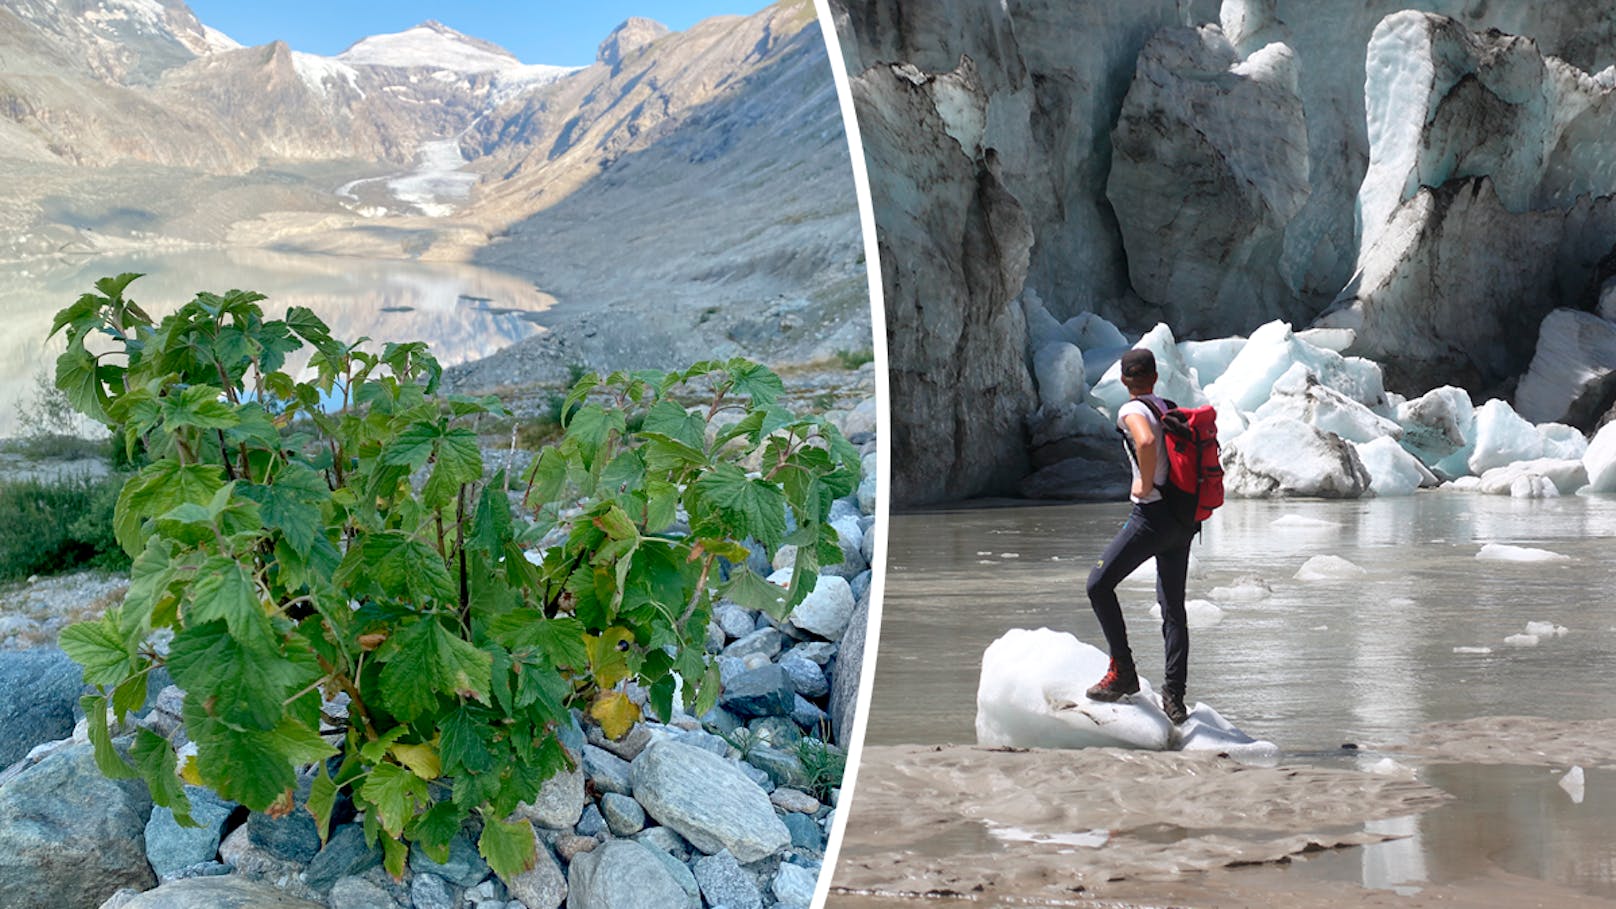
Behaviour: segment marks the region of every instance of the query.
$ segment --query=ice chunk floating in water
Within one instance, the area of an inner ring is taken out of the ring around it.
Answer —
[[[1563,554],[1541,549],[1494,543],[1486,543],[1476,555],[1476,559],[1487,561],[1534,562],[1569,561],[1570,557]]]
[[[1358,578],[1367,573],[1363,568],[1343,558],[1332,555],[1319,555],[1308,559],[1295,575],[1296,579],[1306,581],[1331,580],[1346,580]]]
[[[1093,702],[1085,696],[1086,689],[1103,677],[1110,661],[1105,653],[1067,633],[1042,629],[1011,629],[991,644],[984,653],[977,697],[976,729],[979,744],[994,746],[1065,748],[1116,747],[1152,750],[1218,750],[1243,760],[1258,761],[1276,759],[1279,750],[1272,743],[1251,739],[1204,704],[1197,704],[1188,720],[1176,729],[1163,713],[1148,681],[1141,679],[1141,692],[1116,703]]]

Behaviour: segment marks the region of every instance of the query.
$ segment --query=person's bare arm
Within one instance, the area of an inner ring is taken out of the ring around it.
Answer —
[[[1154,478],[1157,463],[1156,436],[1148,420],[1143,415],[1129,414],[1124,417],[1124,424],[1128,429],[1133,442],[1139,469],[1140,478],[1133,483],[1132,496],[1142,499],[1148,496],[1154,488]]]

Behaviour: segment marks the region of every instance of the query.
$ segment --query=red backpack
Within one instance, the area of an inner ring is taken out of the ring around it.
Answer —
[[[1216,413],[1213,407],[1180,408],[1171,401],[1164,401],[1169,409],[1163,414],[1147,397],[1139,399],[1155,414],[1163,430],[1168,461],[1168,487],[1163,496],[1175,499],[1174,507],[1179,517],[1199,523],[1210,517],[1213,511],[1224,503],[1223,473],[1217,436]]]

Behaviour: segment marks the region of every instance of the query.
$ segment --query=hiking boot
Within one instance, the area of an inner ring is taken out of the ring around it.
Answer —
[[[1182,693],[1171,690],[1165,690],[1161,693],[1162,709],[1170,721],[1176,725],[1184,723],[1189,716],[1184,704]]]
[[[1133,665],[1121,666],[1112,658],[1107,672],[1097,684],[1087,690],[1086,695],[1092,701],[1113,702],[1139,691],[1139,680]]]

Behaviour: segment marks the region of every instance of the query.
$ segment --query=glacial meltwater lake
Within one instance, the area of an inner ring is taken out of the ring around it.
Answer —
[[[32,397],[37,373],[52,366],[63,346],[61,338],[45,342],[55,312],[92,288],[96,278],[127,272],[144,273],[126,293],[156,318],[179,307],[200,291],[255,290],[269,296],[262,304],[269,317],[280,318],[289,306],[305,306],[315,311],[342,340],[369,336],[378,346],[385,341],[424,340],[445,366],[481,358],[541,330],[524,315],[547,309],[555,300],[519,277],[462,264],[281,253],[254,249],[213,249],[181,252],[134,253],[0,264],[0,438],[17,432],[17,405]]]
[[[1586,799],[1575,802],[1555,783],[1565,767],[1441,763],[1397,754],[1396,745],[1427,724],[1521,714],[1569,721],[1616,718],[1616,496],[1572,496],[1534,501],[1431,489],[1406,499],[1232,501],[1215,515],[1196,544],[1188,597],[1213,600],[1225,613],[1217,625],[1192,629],[1188,702],[1204,701],[1251,735],[1279,744],[1285,760],[1362,767],[1389,755],[1456,799],[1424,815],[1380,822],[1408,838],[1377,846],[1332,851],[1282,872],[1410,892],[1488,869],[1616,900],[1616,766],[1588,766]],[[982,651],[1008,628],[1048,626],[1105,648],[1084,591],[1088,571],[1128,513],[1126,503],[961,508],[893,516],[868,744],[974,743],[975,694]],[[1141,673],[1155,682],[1161,678],[1162,650],[1152,583],[1129,582],[1119,589]],[[1295,575],[1309,557],[1338,555],[1365,570],[1351,580],[1300,581]],[[1562,561],[1514,563],[1476,559],[1486,542],[1537,548],[1568,557]],[[1211,592],[1255,576],[1272,588],[1266,599],[1220,602]],[[1532,646],[1504,641],[1525,631],[1528,622],[1549,622],[1567,629]]]

